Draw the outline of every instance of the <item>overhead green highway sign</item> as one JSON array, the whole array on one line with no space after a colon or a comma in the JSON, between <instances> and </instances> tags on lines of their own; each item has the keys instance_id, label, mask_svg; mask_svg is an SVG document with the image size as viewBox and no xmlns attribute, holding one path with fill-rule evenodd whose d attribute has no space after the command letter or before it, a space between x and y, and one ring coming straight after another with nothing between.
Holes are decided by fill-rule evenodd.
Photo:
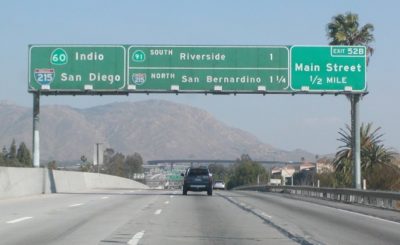
<instances>
[{"instance_id":1,"label":"overhead green highway sign","mask_svg":"<svg viewBox=\"0 0 400 245\"><path fill-rule=\"evenodd\" d=\"M35 92L39 91L43 94L84 94L88 93L101 94L157 93L297 93L366 93L366 49L362 46L204 46L165 46L127 45L31 45L29 51L29 92Z\"/></svg>"},{"instance_id":2,"label":"overhead green highway sign","mask_svg":"<svg viewBox=\"0 0 400 245\"><path fill-rule=\"evenodd\" d=\"M126 86L126 69L125 46L102 45L56 46L34 45L30 47L29 64L29 90L34 91L40 90L47 91L61 91L80 92L89 91L113 91L124 90Z\"/></svg>"},{"instance_id":3,"label":"overhead green highway sign","mask_svg":"<svg viewBox=\"0 0 400 245\"><path fill-rule=\"evenodd\" d=\"M362 46L323 46L319 47L311 46L291 46L291 86L293 90L298 91L323 92L326 91L366 91L366 48Z\"/></svg>"},{"instance_id":4,"label":"overhead green highway sign","mask_svg":"<svg viewBox=\"0 0 400 245\"><path fill-rule=\"evenodd\" d=\"M286 91L289 87L289 51L287 47L263 46L251 47L239 46L130 46L128 50L128 85L139 91L163 91L167 90L188 91L203 91L246 92L269 91Z\"/></svg>"}]
</instances>

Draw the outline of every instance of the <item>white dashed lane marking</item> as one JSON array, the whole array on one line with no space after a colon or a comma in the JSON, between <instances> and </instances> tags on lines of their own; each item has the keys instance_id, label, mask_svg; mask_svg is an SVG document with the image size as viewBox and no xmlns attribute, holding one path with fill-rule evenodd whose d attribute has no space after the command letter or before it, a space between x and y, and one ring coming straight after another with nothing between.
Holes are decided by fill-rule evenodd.
<instances>
[{"instance_id":1,"label":"white dashed lane marking","mask_svg":"<svg viewBox=\"0 0 400 245\"><path fill-rule=\"evenodd\" d=\"M9 224L12 224L27 220L34 218L32 217L24 217L17 219L8 221L5 223Z\"/></svg>"},{"instance_id":2,"label":"white dashed lane marking","mask_svg":"<svg viewBox=\"0 0 400 245\"><path fill-rule=\"evenodd\" d=\"M76 207L81 206L84 204L82 203L78 203L76 204L72 204L68 206L70 207Z\"/></svg>"},{"instance_id":3,"label":"white dashed lane marking","mask_svg":"<svg viewBox=\"0 0 400 245\"><path fill-rule=\"evenodd\" d=\"M157 211L153 214L157 215L161 214L162 210L160 209L156 210Z\"/></svg>"},{"instance_id":4,"label":"white dashed lane marking","mask_svg":"<svg viewBox=\"0 0 400 245\"><path fill-rule=\"evenodd\" d=\"M133 238L126 243L129 245L137 245L140 240L144 235L145 231L142 231L137 233L132 237Z\"/></svg>"},{"instance_id":5,"label":"white dashed lane marking","mask_svg":"<svg viewBox=\"0 0 400 245\"><path fill-rule=\"evenodd\" d=\"M262 212L261 211L261 215L266 217L270 219L272 218L272 216L267 214L268 213Z\"/></svg>"}]
</instances>

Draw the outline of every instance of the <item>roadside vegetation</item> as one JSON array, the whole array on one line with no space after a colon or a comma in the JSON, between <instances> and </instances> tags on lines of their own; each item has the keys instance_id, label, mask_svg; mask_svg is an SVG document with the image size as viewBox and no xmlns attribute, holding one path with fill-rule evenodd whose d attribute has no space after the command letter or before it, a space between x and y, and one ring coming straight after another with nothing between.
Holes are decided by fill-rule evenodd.
<instances>
[{"instance_id":1,"label":"roadside vegetation","mask_svg":"<svg viewBox=\"0 0 400 245\"><path fill-rule=\"evenodd\" d=\"M245 154L238 158L233 166L226 167L220 164L213 164L209 165L210 172L213 174L213 180L223 180L226 184L227 189L231 189L237 186L255 184L259 183L262 184L266 184L269 179L269 174L267 170L259 163L253 161L249 155Z\"/></svg>"},{"instance_id":2,"label":"roadside vegetation","mask_svg":"<svg viewBox=\"0 0 400 245\"><path fill-rule=\"evenodd\" d=\"M133 179L134 173L143 173L143 159L139 153L134 153L133 155L129 155L125 156L124 154L117 152L113 148L108 148L104 151L103 158L103 164L100 165L98 170L98 166L90 162L88 162L86 156L82 156L81 159L82 163L81 164L80 170L84 172L98 172L106 174L113 175L121 177Z\"/></svg>"},{"instance_id":3,"label":"roadside vegetation","mask_svg":"<svg viewBox=\"0 0 400 245\"><path fill-rule=\"evenodd\" d=\"M135 173L143 173L143 160L140 154L136 153L126 156L121 153L115 151L114 149L109 148L104 151L103 163L98 170L92 162L88 162L87 156L81 156L81 162L79 170L85 172L98 172L132 179ZM33 163L31 154L25 143L21 142L18 147L14 139L9 147L3 146L2 150L0 153L0 166L13 167L33 167ZM60 169L57 162L53 160L46 164L47 168L55 170Z\"/></svg>"},{"instance_id":4,"label":"roadside vegetation","mask_svg":"<svg viewBox=\"0 0 400 245\"><path fill-rule=\"evenodd\" d=\"M400 168L396 164L396 152L385 146L382 139L383 135L380 131L380 127L374 129L372 123L362 124L360 129L361 139L361 166L363 179L366 179L368 189L392 190L400 190ZM339 133L341 138L337 139L343 143L332 162L335 168L335 181L331 184L335 187L351 187L353 178L353 165L352 161L353 153L351 147L351 142L352 138L349 126L344 129L340 129Z\"/></svg>"},{"instance_id":5,"label":"roadside vegetation","mask_svg":"<svg viewBox=\"0 0 400 245\"><path fill-rule=\"evenodd\" d=\"M32 160L31 155L29 150L24 142L20 143L18 147L17 146L15 140L13 140L9 147L3 146L2 150L0 153L0 166L15 167L32 167Z\"/></svg>"},{"instance_id":6,"label":"roadside vegetation","mask_svg":"<svg viewBox=\"0 0 400 245\"><path fill-rule=\"evenodd\" d=\"M368 189L395 190L400 190L400 169L395 165L396 153L384 145L382 140L383 134L380 133L380 127L373 129L372 123L365 124L363 123L360 128L361 144L361 164L362 178L366 179ZM331 21L327 26L327 35L331 45L361 45L366 46L367 52L367 66L370 62L370 58L374 51L370 44L374 41L374 26L370 23L360 26L358 15L350 12L347 13L334 16ZM354 168L352 160L353 155L352 148L353 135L349 126L344 129L339 129L340 138L338 140L343 143L332 162L335 168L335 172L331 174L326 174L320 176L324 183L336 187L352 187ZM348 96L349 100L352 97Z\"/></svg>"},{"instance_id":7,"label":"roadside vegetation","mask_svg":"<svg viewBox=\"0 0 400 245\"><path fill-rule=\"evenodd\" d=\"M361 144L361 171L362 179L366 179L366 189L374 190L393 191L400 191L400 155L392 149L384 145L383 138L380 127L374 128L372 123L362 124L360 128ZM319 179L321 187L344 188L353 188L354 175L353 154L351 144L352 138L350 126L346 126L345 130L340 128L338 141L342 142L333 159L318 159L318 163L332 166L333 171L328 168L318 173L315 171L302 171L294 174L294 185L300 185L315 186Z\"/></svg>"},{"instance_id":8,"label":"roadside vegetation","mask_svg":"<svg viewBox=\"0 0 400 245\"><path fill-rule=\"evenodd\" d=\"M135 172L136 173L142 173L143 171L142 164L143 166L143 159L139 153L135 153L131 155L124 156L122 153L116 152L111 148L107 148L104 153L104 164L103 173L109 174L132 179Z\"/></svg>"}]
</instances>

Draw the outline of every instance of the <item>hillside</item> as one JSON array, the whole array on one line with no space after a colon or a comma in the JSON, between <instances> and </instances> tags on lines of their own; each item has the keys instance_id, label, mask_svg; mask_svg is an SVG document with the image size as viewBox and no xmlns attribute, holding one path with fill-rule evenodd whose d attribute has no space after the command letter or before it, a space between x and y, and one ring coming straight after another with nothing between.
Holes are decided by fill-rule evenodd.
<instances>
[{"instance_id":1,"label":"hillside","mask_svg":"<svg viewBox=\"0 0 400 245\"><path fill-rule=\"evenodd\" d=\"M278 149L262 142L254 136L242 130L231 127L217 120L210 114L203 110L185 105L159 100L150 100L132 103L116 103L84 109L77 109L66 106L42 106L40 120L41 157L43 161L53 160L62 161L71 161L79 159L81 155L85 155L91 160L93 153L93 145L97 142L101 142L105 145L125 154L132 154L138 151L146 160L159 159L177 159L181 158L198 159L236 159L242 154L249 154L253 159L268 160L290 160L297 161L302 157L312 160L314 155L301 150L290 152ZM13 138L18 142L25 141L30 148L31 144L32 118L32 109L11 104L0 103L0 144L8 146Z\"/></svg>"}]
</instances>

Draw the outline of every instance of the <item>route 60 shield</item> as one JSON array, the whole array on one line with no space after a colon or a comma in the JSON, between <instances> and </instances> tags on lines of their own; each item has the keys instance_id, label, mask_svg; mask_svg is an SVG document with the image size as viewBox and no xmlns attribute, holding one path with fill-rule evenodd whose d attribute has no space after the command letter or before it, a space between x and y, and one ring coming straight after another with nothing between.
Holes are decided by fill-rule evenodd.
<instances>
[{"instance_id":1,"label":"route 60 shield","mask_svg":"<svg viewBox=\"0 0 400 245\"><path fill-rule=\"evenodd\" d=\"M52 82L53 82L55 75L55 70L53 69L35 69L34 71L34 75L35 81L41 85L48 85Z\"/></svg>"}]
</instances>

